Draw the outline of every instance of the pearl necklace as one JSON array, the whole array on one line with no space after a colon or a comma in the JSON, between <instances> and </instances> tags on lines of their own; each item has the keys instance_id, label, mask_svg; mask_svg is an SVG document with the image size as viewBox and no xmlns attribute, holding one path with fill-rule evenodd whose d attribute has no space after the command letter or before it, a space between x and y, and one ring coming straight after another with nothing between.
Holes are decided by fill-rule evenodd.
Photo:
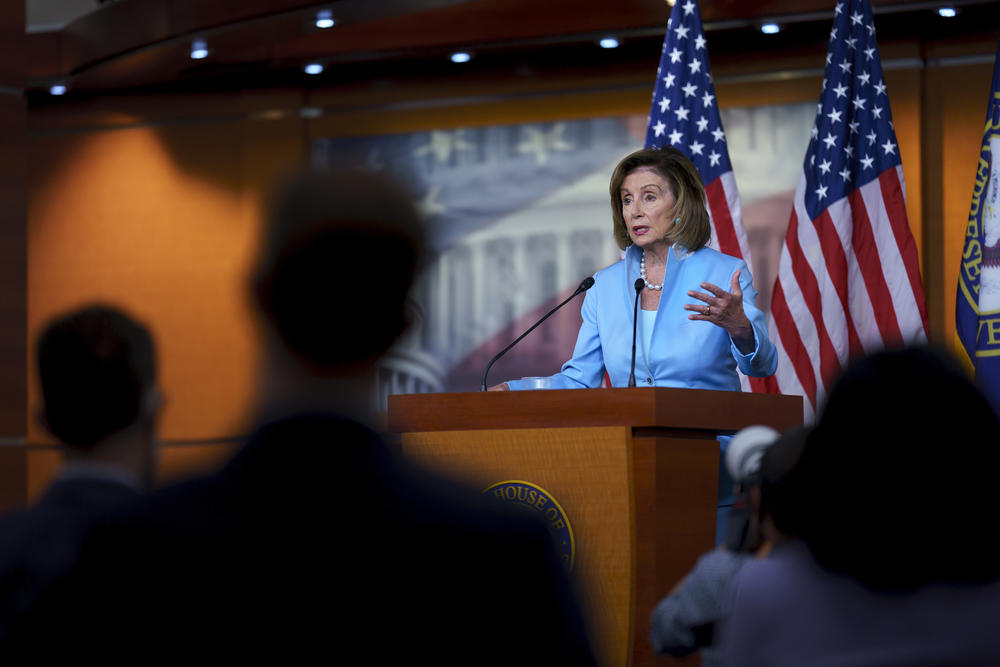
<instances>
[{"instance_id":1,"label":"pearl necklace","mask_svg":"<svg viewBox=\"0 0 1000 667\"><path fill-rule=\"evenodd\" d=\"M663 285L661 284L658 285L650 283L647 279L646 275L644 250L641 255L640 266L640 275L645 285L645 287L651 290L662 290Z\"/></svg>"}]
</instances>

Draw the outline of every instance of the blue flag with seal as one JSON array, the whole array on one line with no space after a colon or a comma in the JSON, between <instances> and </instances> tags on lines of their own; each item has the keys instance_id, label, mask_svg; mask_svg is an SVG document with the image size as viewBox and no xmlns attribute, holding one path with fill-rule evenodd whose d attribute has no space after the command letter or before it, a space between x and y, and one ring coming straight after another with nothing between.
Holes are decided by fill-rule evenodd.
<instances>
[{"instance_id":1,"label":"blue flag with seal","mask_svg":"<svg viewBox=\"0 0 1000 667\"><path fill-rule=\"evenodd\" d=\"M1000 165L996 158L1000 157L1000 42L995 60L991 90L984 128L959 275L956 303L956 328L958 341L974 368L977 381L986 394L996 413L1000 415Z\"/></svg>"}]
</instances>

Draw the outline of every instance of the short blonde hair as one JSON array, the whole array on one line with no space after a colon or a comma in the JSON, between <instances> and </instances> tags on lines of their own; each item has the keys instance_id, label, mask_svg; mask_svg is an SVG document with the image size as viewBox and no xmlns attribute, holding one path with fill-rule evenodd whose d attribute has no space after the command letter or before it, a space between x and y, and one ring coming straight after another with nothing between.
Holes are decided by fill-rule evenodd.
<instances>
[{"instance_id":1,"label":"short blonde hair","mask_svg":"<svg viewBox=\"0 0 1000 667\"><path fill-rule=\"evenodd\" d=\"M653 167L668 183L676 202L672 214L677 221L667 233L667 240L693 251L705 246L711 237L711 231L704 188L696 168L682 152L670 146L659 148L648 148L637 151L624 158L615 168L610 183L610 193L615 239L619 247L624 250L632 244L622 211L621 187L626 177L638 168Z\"/></svg>"}]
</instances>

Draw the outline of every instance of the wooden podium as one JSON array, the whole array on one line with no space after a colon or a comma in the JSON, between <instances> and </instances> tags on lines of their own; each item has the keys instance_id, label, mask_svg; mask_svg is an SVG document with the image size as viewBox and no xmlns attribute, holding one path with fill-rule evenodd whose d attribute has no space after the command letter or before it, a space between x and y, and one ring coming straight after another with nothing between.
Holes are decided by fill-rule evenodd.
<instances>
[{"instance_id":1,"label":"wooden podium","mask_svg":"<svg viewBox=\"0 0 1000 667\"><path fill-rule=\"evenodd\" d=\"M781 431L802 424L802 397L672 388L599 389L397 395L388 397L388 430L400 434L405 455L462 478L482 489L509 480L525 481L544 489L561 505L572 527L576 555L573 569L590 622L595 648L603 665L654 665L655 657L648 640L648 624L652 608L694 564L698 556L714 546L719 460L717 437L751 424L767 424Z\"/></svg>"}]
</instances>

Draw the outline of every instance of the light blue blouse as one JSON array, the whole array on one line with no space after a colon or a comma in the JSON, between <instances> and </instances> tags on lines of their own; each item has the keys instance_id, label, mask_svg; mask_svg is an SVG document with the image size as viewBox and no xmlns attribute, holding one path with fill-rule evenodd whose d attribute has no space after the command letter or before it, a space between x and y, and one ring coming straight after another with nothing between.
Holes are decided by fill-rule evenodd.
<instances>
[{"instance_id":1,"label":"light blue blouse","mask_svg":"<svg viewBox=\"0 0 1000 667\"><path fill-rule=\"evenodd\" d=\"M652 333L655 323L657 311L642 310L640 306L639 314L638 331L637 335L642 344L642 349L643 359L647 360L650 359L650 347L652 340Z\"/></svg>"},{"instance_id":2,"label":"light blue blouse","mask_svg":"<svg viewBox=\"0 0 1000 667\"><path fill-rule=\"evenodd\" d=\"M664 286L653 326L648 354L637 355L635 373L637 386L682 387L740 391L737 367L746 375L764 377L774 373L777 362L775 346L768 340L765 317L756 305L756 293L746 262L707 248L692 252L675 245L669 253L663 282ZM634 283L639 276L640 249L633 245L627 249L623 260L594 274L595 285L586 293L581 312L583 320L573 354L558 373L551 376L553 389L599 387L606 368L613 387L627 387L630 365L635 292ZM729 291L732 275L738 270L742 271L739 279L743 293L743 309L753 328L755 346L749 354L741 353L724 329L706 321L689 320L684 304L702 302L687 295L688 290L706 291L699 286L703 282L709 282ZM511 390L524 389L520 380L512 380L507 382Z\"/></svg>"}]
</instances>

